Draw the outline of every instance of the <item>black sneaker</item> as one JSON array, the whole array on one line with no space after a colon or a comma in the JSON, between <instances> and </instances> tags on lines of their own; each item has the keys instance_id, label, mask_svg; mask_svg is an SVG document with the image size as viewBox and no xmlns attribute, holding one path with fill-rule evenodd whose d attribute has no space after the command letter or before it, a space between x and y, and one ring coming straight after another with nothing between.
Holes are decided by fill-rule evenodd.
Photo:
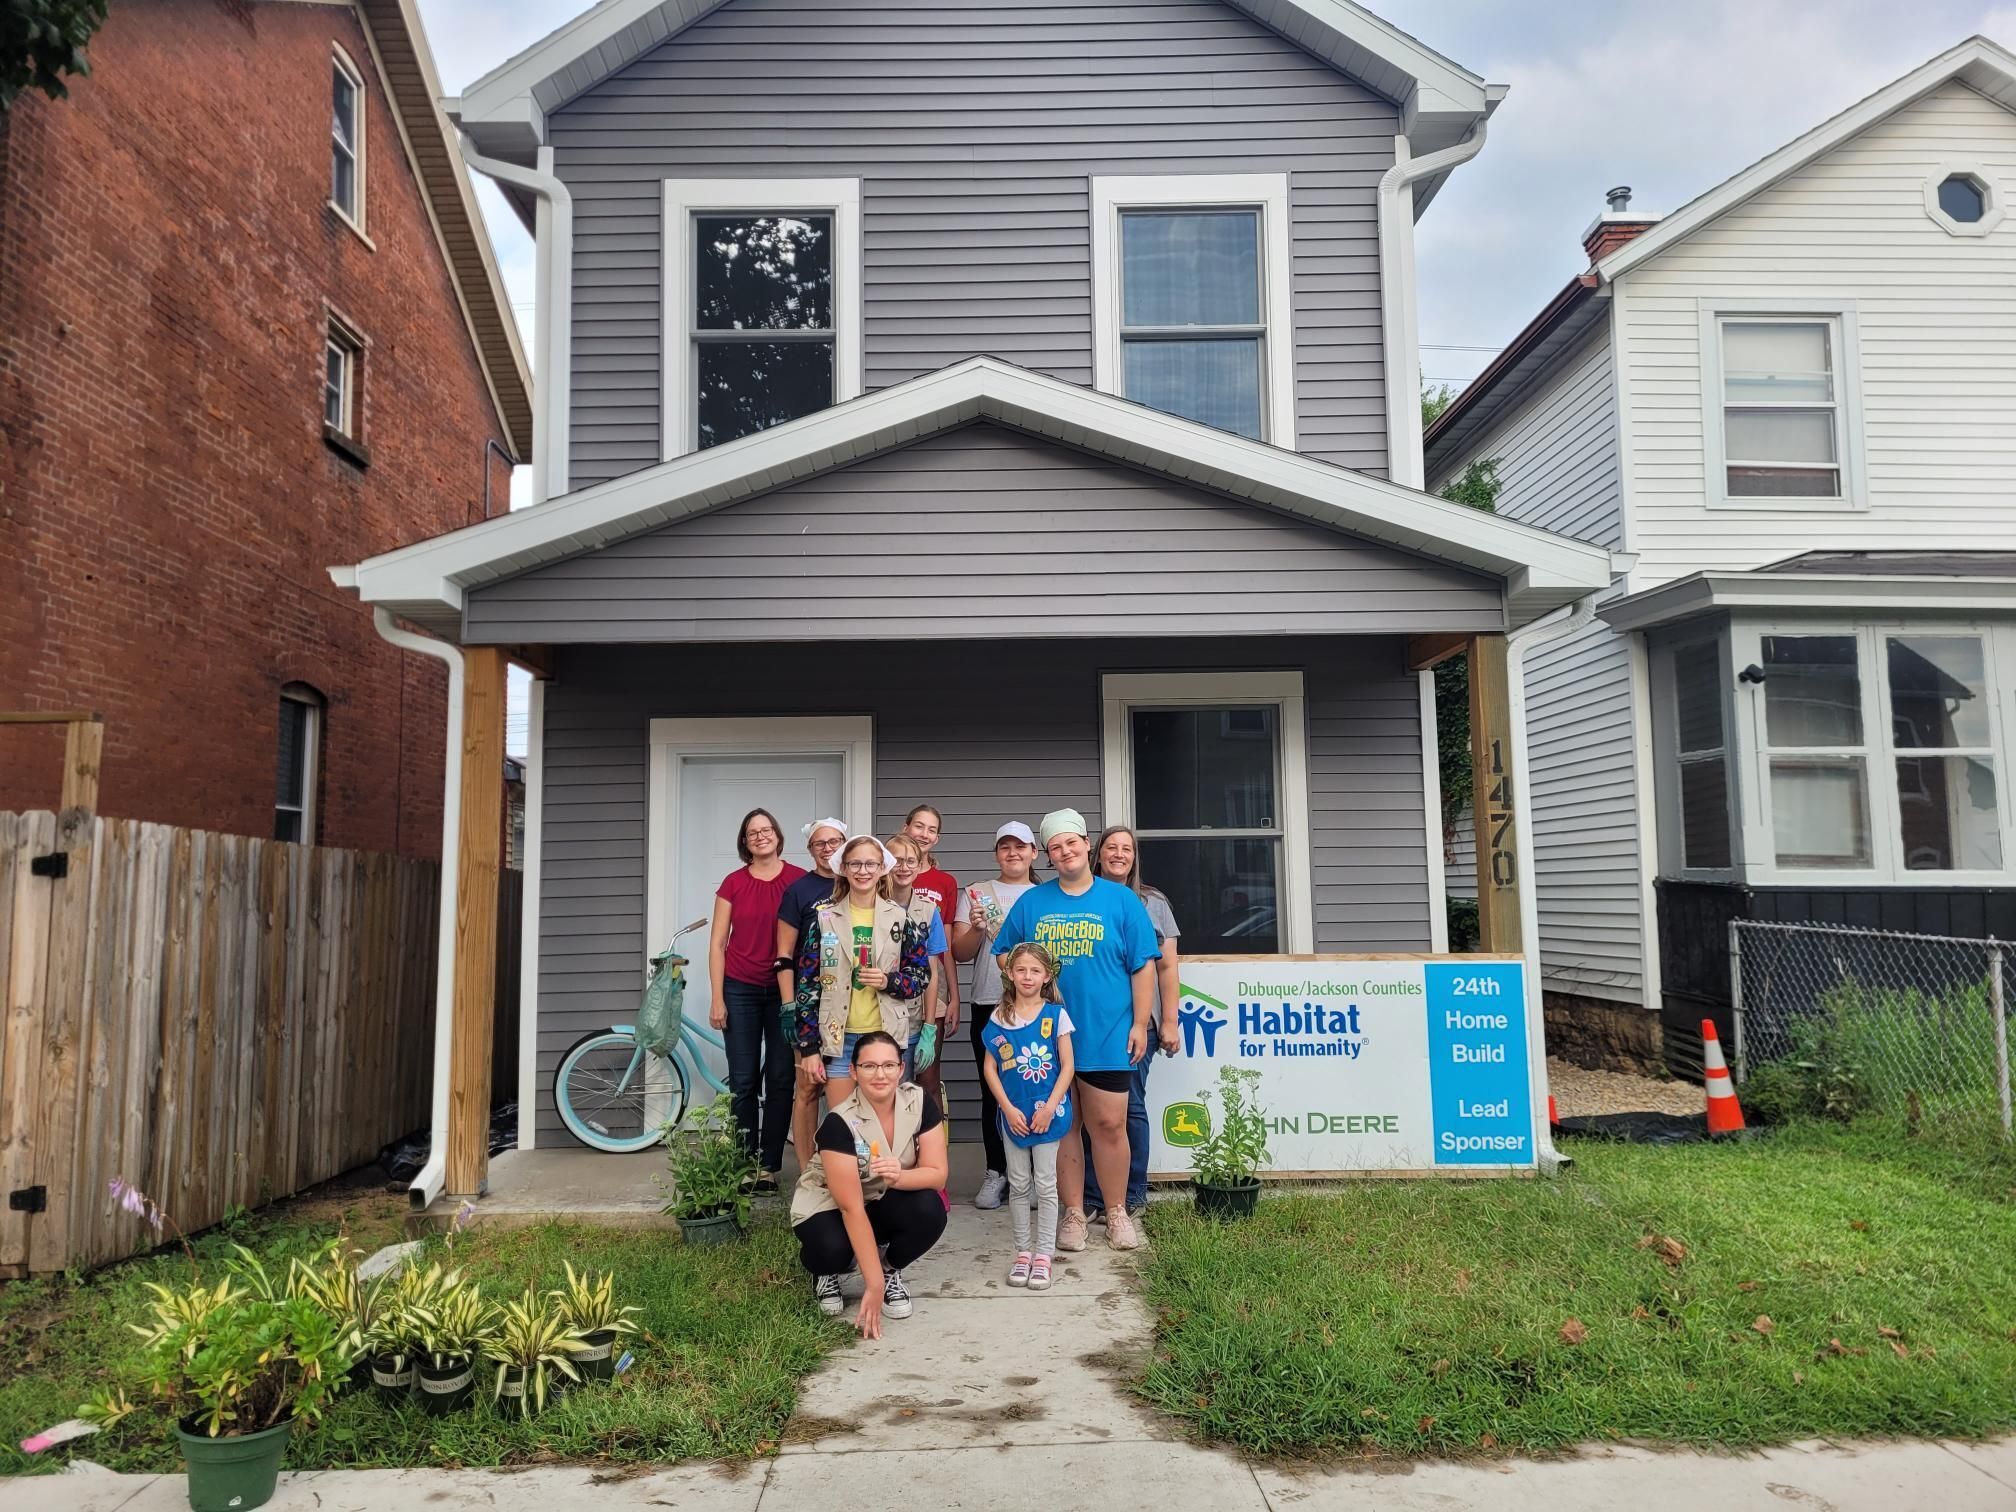
<instances>
[{"instance_id":1,"label":"black sneaker","mask_svg":"<svg viewBox=\"0 0 2016 1512\"><path fill-rule=\"evenodd\" d=\"M779 1173L772 1171L761 1171L756 1177L753 1190L756 1195L775 1195L779 1190Z\"/></svg>"},{"instance_id":2,"label":"black sneaker","mask_svg":"<svg viewBox=\"0 0 2016 1512\"><path fill-rule=\"evenodd\" d=\"M840 1274L820 1275L815 1278L815 1300L821 1312L830 1317L838 1317L844 1309Z\"/></svg>"},{"instance_id":3,"label":"black sneaker","mask_svg":"<svg viewBox=\"0 0 2016 1512\"><path fill-rule=\"evenodd\" d=\"M882 1310L883 1316L892 1319L907 1319L913 1314L913 1303L899 1271L890 1267L885 1273L884 1301Z\"/></svg>"}]
</instances>

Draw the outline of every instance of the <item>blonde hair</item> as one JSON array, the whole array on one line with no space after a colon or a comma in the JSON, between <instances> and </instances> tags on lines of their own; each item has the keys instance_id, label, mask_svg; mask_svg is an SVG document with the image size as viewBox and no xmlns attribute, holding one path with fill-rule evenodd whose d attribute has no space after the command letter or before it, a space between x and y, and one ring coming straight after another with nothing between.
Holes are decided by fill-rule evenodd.
<instances>
[{"instance_id":1,"label":"blonde hair","mask_svg":"<svg viewBox=\"0 0 2016 1512\"><path fill-rule=\"evenodd\" d=\"M850 888L845 866L847 855L856 847L863 844L876 846L878 861L882 855L881 843L869 834L862 834L845 840L833 859L835 884L830 901L839 902L848 896ZM877 892L886 897L886 872L877 882Z\"/></svg>"},{"instance_id":2,"label":"blonde hair","mask_svg":"<svg viewBox=\"0 0 2016 1512\"><path fill-rule=\"evenodd\" d=\"M920 843L906 833L899 832L883 842L884 849L894 857L907 852L915 862L920 872L926 867L928 857ZM884 899L894 902L893 867L890 872L886 872L878 884L878 892Z\"/></svg>"},{"instance_id":3,"label":"blonde hair","mask_svg":"<svg viewBox=\"0 0 2016 1512\"><path fill-rule=\"evenodd\" d=\"M1057 988L1058 965L1047 949L1033 943L1025 942L1014 947L1002 961L1000 967L1005 1003L1013 1002L1019 994L1010 974L1016 961L1027 956L1037 961L1045 971L1045 981L1041 997L1044 1002L1056 1004L1062 1001Z\"/></svg>"}]
</instances>

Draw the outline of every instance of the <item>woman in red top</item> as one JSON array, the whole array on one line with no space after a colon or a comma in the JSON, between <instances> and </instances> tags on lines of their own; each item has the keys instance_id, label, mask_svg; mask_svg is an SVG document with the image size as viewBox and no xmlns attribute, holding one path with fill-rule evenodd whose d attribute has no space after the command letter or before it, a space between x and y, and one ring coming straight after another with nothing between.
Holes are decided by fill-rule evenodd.
<instances>
[{"instance_id":1,"label":"woman in red top","mask_svg":"<svg viewBox=\"0 0 2016 1512\"><path fill-rule=\"evenodd\" d=\"M750 810L742 822L736 848L745 865L726 876L716 893L709 940L710 1024L724 1036L733 1113L745 1145L762 1167L757 1190L775 1191L792 1112L792 1089L796 1066L795 1049L786 1041L778 1008L775 963L776 922L782 894L804 871L783 859L781 828L768 810ZM759 1082L762 1112L760 1140L758 1126Z\"/></svg>"}]
</instances>

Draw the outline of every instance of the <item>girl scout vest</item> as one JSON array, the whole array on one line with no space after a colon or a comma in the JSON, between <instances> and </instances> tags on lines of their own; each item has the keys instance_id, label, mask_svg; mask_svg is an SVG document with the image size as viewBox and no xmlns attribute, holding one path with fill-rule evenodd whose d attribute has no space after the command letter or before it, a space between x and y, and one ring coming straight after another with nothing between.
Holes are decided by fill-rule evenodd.
<instances>
[{"instance_id":1,"label":"girl scout vest","mask_svg":"<svg viewBox=\"0 0 2016 1512\"><path fill-rule=\"evenodd\" d=\"M1059 1007L1047 1003L1034 1021L1017 1029L1004 1024L997 1015L987 1018L981 1036L1008 1102L1033 1123L1035 1110L1054 1093L1060 1071L1057 1030ZM1004 1116L1001 1120L1002 1136L1017 1147L1027 1148L1061 1139L1072 1127L1072 1106L1067 1092L1046 1131L1019 1136L1012 1133Z\"/></svg>"},{"instance_id":2,"label":"girl scout vest","mask_svg":"<svg viewBox=\"0 0 2016 1512\"><path fill-rule=\"evenodd\" d=\"M821 1053L829 1058L840 1054L844 1044L855 961L852 939L851 904L846 897L817 905L816 915L819 938L819 1020ZM873 966L893 975L901 963L905 935L910 926L906 910L879 896L874 904ZM907 1047L918 1006L883 991L879 993L883 1029Z\"/></svg>"},{"instance_id":3,"label":"girl scout vest","mask_svg":"<svg viewBox=\"0 0 2016 1512\"><path fill-rule=\"evenodd\" d=\"M832 1112L846 1123L853 1134L865 1201L872 1202L882 1197L889 1188L884 1177L869 1175L869 1164L876 1148L884 1155L894 1152L905 1169L917 1165L916 1142L923 1115L925 1094L917 1085L905 1082L898 1087L895 1098L893 1143L885 1132L880 1120L858 1088ZM815 1155L799 1179L791 1205L791 1222L796 1225L820 1213L837 1210L838 1206L827 1189L822 1159Z\"/></svg>"}]
</instances>

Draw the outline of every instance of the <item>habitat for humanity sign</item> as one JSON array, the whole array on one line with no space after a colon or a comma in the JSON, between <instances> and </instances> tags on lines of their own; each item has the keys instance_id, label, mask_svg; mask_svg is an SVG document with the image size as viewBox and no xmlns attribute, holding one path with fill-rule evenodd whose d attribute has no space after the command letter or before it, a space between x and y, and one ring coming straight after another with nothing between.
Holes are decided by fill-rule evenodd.
<instances>
[{"instance_id":1,"label":"habitat for humanity sign","mask_svg":"<svg viewBox=\"0 0 2016 1512\"><path fill-rule=\"evenodd\" d=\"M1211 1135L1219 1067L1232 1065L1261 1073L1256 1095L1270 1122L1270 1172L1313 1173L1470 1167L1531 1167L1536 1159L1523 962L1498 960L1458 961L1248 958L1181 962L1180 1048L1174 1059L1157 1057L1147 1087L1154 1175L1184 1175L1190 1171L1191 1151Z\"/></svg>"}]
</instances>

